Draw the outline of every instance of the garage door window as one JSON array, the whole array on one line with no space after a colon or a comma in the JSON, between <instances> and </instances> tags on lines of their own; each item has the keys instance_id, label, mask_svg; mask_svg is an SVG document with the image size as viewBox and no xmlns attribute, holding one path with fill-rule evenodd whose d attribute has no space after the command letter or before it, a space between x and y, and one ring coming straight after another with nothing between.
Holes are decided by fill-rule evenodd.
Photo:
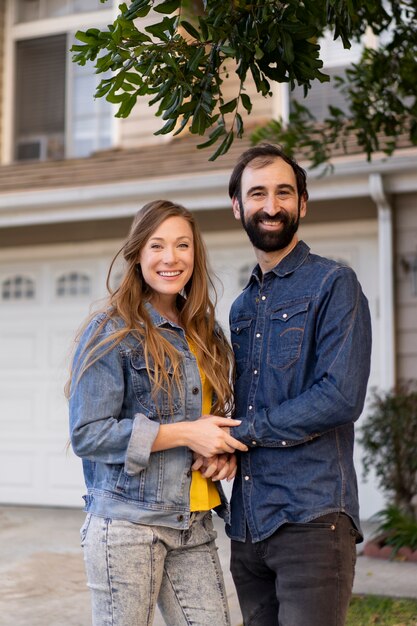
<instances>
[{"instance_id":1,"label":"garage door window","mask_svg":"<svg viewBox=\"0 0 417 626\"><path fill-rule=\"evenodd\" d=\"M70 272L60 276L56 282L56 296L58 299L77 298L81 296L91 296L91 278L85 274L77 272Z\"/></svg>"},{"instance_id":2,"label":"garage door window","mask_svg":"<svg viewBox=\"0 0 417 626\"><path fill-rule=\"evenodd\" d=\"M32 300L35 298L35 283L31 278L21 275L17 275L7 279L2 282L1 297L3 301Z\"/></svg>"}]
</instances>

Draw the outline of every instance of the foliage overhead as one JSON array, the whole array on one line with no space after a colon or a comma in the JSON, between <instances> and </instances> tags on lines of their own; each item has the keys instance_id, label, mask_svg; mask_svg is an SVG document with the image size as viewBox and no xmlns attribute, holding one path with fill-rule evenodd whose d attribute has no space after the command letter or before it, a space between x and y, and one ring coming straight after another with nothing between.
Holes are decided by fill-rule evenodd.
<instances>
[{"instance_id":1,"label":"foliage overhead","mask_svg":"<svg viewBox=\"0 0 417 626\"><path fill-rule=\"evenodd\" d=\"M244 87L248 78L252 76L257 91L265 97L271 96L272 82L287 83L291 89L297 85L303 87L307 105L295 105L288 124L276 119L255 134L255 139L277 140L290 153L302 149L314 167L330 159L330 149L335 143L344 146L349 135L355 132L359 144L370 158L375 151L382 149L389 154L395 149L398 134L407 132L412 144L417 142L417 0L136 0L119 6L119 16L104 30L93 28L76 33L79 42L72 47L74 61L82 65L92 60L98 73L111 71L111 77L103 78L95 94L119 105L117 117L127 117L141 96L149 96L163 122L156 134L179 133L186 127L194 134L206 136L201 148L216 145L212 160L227 152L235 137L241 137L244 131L243 111L251 112L252 102ZM347 114L334 107L330 108L328 117L319 127L308 111L308 93L313 81L328 81L320 55L320 36L329 31L348 48L368 30L377 35L389 32L378 47L364 50L362 58L337 82L350 104ZM238 75L238 87L232 98L225 96L225 82L231 71ZM389 139L381 144L381 133Z\"/></svg>"},{"instance_id":2,"label":"foliage overhead","mask_svg":"<svg viewBox=\"0 0 417 626\"><path fill-rule=\"evenodd\" d=\"M389 497L389 503L394 505L410 515L414 515L413 497L417 495L417 388L416 384L409 383L400 385L394 390L387 392L375 393L373 399L370 410L360 431L359 441L364 448L363 461L365 478L372 468L375 472L378 487Z\"/></svg>"}]
</instances>

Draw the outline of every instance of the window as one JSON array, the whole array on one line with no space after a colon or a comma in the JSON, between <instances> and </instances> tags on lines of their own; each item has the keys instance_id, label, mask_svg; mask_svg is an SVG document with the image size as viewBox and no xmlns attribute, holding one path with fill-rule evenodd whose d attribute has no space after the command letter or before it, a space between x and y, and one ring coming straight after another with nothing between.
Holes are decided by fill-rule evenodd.
<instances>
[{"instance_id":1,"label":"window","mask_svg":"<svg viewBox=\"0 0 417 626\"><path fill-rule=\"evenodd\" d=\"M101 3L100 0L17 0L16 23L28 22L46 18L62 16L77 13L102 10L108 8L108 5Z\"/></svg>"},{"instance_id":2,"label":"window","mask_svg":"<svg viewBox=\"0 0 417 626\"><path fill-rule=\"evenodd\" d=\"M324 64L322 72L330 76L330 82L321 83L318 81L313 81L311 89L309 90L306 100L304 97L304 91L303 87L296 87L290 94L290 112L292 108L292 101L296 100L304 106L306 106L318 121L322 121L329 115L328 108L329 105L334 106L345 112L348 110L346 100L343 94L336 88L336 84L332 77L337 76L344 76L345 72L349 65L359 60L363 48L363 44L354 42L349 50L343 48L342 44L339 40L334 41L331 35L329 34L320 40L321 50L321 58Z\"/></svg>"},{"instance_id":3,"label":"window","mask_svg":"<svg viewBox=\"0 0 417 626\"><path fill-rule=\"evenodd\" d=\"M48 37L28 40L18 41L16 45L16 70L17 76L15 96L16 107L15 111L16 137L15 160L36 159L63 158L65 153L65 77L66 55L66 35L60 35Z\"/></svg>"},{"instance_id":4,"label":"window","mask_svg":"<svg viewBox=\"0 0 417 626\"><path fill-rule=\"evenodd\" d=\"M21 22L12 31L12 36L15 40L14 142L14 160L33 160L61 159L71 157L85 157L98 150L111 147L113 139L114 107L103 98L94 99L95 88L105 75L97 75L92 64L81 67L72 62L70 49L75 39L74 33L80 28L85 30L91 22L97 27L97 17L92 13L85 21L81 13L103 9L112 10L111 0L104 4L97 0L18 0L16 7L16 21ZM30 37L34 30L34 21L43 18L40 28L36 28L37 33L45 32L45 36ZM53 23L48 18L54 18Z\"/></svg>"},{"instance_id":5,"label":"window","mask_svg":"<svg viewBox=\"0 0 417 626\"><path fill-rule=\"evenodd\" d=\"M2 282L1 297L2 301L33 300L35 297L35 284L32 279L21 275L17 275L7 279Z\"/></svg>"},{"instance_id":6,"label":"window","mask_svg":"<svg viewBox=\"0 0 417 626\"><path fill-rule=\"evenodd\" d=\"M71 298L91 295L91 280L88 275L73 271L62 275L56 280L56 294L57 298Z\"/></svg>"}]
</instances>

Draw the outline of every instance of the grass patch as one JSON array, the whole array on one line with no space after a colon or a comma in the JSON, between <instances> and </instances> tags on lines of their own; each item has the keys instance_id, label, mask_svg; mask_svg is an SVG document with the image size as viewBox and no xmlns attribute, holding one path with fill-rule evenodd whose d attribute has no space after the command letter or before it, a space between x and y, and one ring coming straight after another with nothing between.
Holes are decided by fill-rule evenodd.
<instances>
[{"instance_id":1,"label":"grass patch","mask_svg":"<svg viewBox=\"0 0 417 626\"><path fill-rule=\"evenodd\" d=\"M417 600L413 599L399 599L390 597L386 597L367 595L362 596L353 596L350 606L346 623L346 626L417 626Z\"/></svg>"}]
</instances>

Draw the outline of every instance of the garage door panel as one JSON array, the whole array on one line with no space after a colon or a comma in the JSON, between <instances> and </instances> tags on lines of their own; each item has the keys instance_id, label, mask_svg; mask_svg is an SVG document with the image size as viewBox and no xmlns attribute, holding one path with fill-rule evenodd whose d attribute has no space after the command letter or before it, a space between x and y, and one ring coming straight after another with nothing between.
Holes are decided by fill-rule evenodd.
<instances>
[{"instance_id":1,"label":"garage door panel","mask_svg":"<svg viewBox=\"0 0 417 626\"><path fill-rule=\"evenodd\" d=\"M12 328L6 329L2 324L2 331L0 334L0 370L18 369L34 367L38 364L39 332Z\"/></svg>"},{"instance_id":2,"label":"garage door panel","mask_svg":"<svg viewBox=\"0 0 417 626\"><path fill-rule=\"evenodd\" d=\"M0 489L6 493L12 494L12 489L20 491L33 489L36 475L36 452L30 449L22 450L20 446L15 448L9 445L5 446L1 444L0 449ZM19 502L19 499L14 499L13 502Z\"/></svg>"},{"instance_id":3,"label":"garage door panel","mask_svg":"<svg viewBox=\"0 0 417 626\"><path fill-rule=\"evenodd\" d=\"M30 432L36 420L36 392L27 392L22 394L22 390L21 385L10 388L10 385L0 385L0 437L3 441L8 436L12 436L16 434L22 435L23 432Z\"/></svg>"}]
</instances>

